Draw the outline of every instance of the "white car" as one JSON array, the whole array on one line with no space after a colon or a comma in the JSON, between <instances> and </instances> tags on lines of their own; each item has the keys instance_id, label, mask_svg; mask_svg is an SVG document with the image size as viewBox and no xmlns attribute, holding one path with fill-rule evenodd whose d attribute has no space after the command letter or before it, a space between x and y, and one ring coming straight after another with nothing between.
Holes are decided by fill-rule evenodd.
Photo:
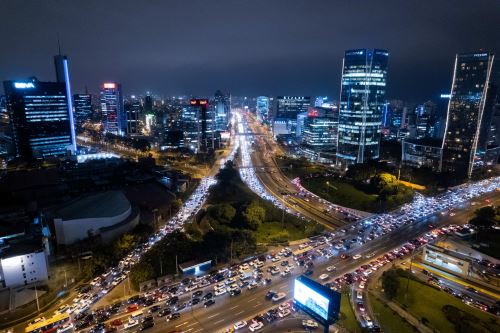
<instances>
[{"instance_id":1,"label":"white car","mask_svg":"<svg viewBox=\"0 0 500 333\"><path fill-rule=\"evenodd\" d=\"M278 308L280 310L278 311L283 311L290 308L290 304L289 302L285 302L281 304L280 304Z\"/></svg>"},{"instance_id":2,"label":"white car","mask_svg":"<svg viewBox=\"0 0 500 333\"><path fill-rule=\"evenodd\" d=\"M291 314L291 313L290 309L286 309L284 310L279 312L278 315L281 318L283 318Z\"/></svg>"},{"instance_id":3,"label":"white car","mask_svg":"<svg viewBox=\"0 0 500 333\"><path fill-rule=\"evenodd\" d=\"M320 280L324 280L328 278L330 276L328 274L324 273L325 274L321 274L319 277Z\"/></svg>"},{"instance_id":4,"label":"white car","mask_svg":"<svg viewBox=\"0 0 500 333\"><path fill-rule=\"evenodd\" d=\"M361 258L361 255L359 254L355 255L352 257L354 260L360 259L358 258Z\"/></svg>"},{"instance_id":5,"label":"white car","mask_svg":"<svg viewBox=\"0 0 500 333\"><path fill-rule=\"evenodd\" d=\"M243 328L247 326L247 322L243 320L244 321L240 321L235 324L234 325L234 329L237 330Z\"/></svg>"},{"instance_id":6,"label":"white car","mask_svg":"<svg viewBox=\"0 0 500 333\"><path fill-rule=\"evenodd\" d=\"M247 287L248 290L253 290L251 289L257 288L258 284L254 281L250 283Z\"/></svg>"},{"instance_id":7,"label":"white car","mask_svg":"<svg viewBox=\"0 0 500 333\"><path fill-rule=\"evenodd\" d=\"M249 326L249 330L252 332L257 331L263 328L264 326L265 325L261 322L255 322Z\"/></svg>"},{"instance_id":8,"label":"white car","mask_svg":"<svg viewBox=\"0 0 500 333\"><path fill-rule=\"evenodd\" d=\"M221 289L217 289L215 292L215 296L219 296L224 294L228 291L224 288L219 288Z\"/></svg>"},{"instance_id":9,"label":"white car","mask_svg":"<svg viewBox=\"0 0 500 333\"><path fill-rule=\"evenodd\" d=\"M317 322L314 321L309 319L310 320L303 320L302 322L302 326L306 328L317 328L319 326Z\"/></svg>"},{"instance_id":10,"label":"white car","mask_svg":"<svg viewBox=\"0 0 500 333\"><path fill-rule=\"evenodd\" d=\"M329 272L331 272L335 270L337 268L334 266L329 266L325 269Z\"/></svg>"},{"instance_id":11,"label":"white car","mask_svg":"<svg viewBox=\"0 0 500 333\"><path fill-rule=\"evenodd\" d=\"M136 326L139 325L139 321L138 319L134 319L130 318L128 322L124 324L124 329L128 329Z\"/></svg>"},{"instance_id":12,"label":"white car","mask_svg":"<svg viewBox=\"0 0 500 333\"><path fill-rule=\"evenodd\" d=\"M272 297L272 301L275 302L277 302L283 300L285 297L286 299L286 293L282 292L280 292L276 294Z\"/></svg>"}]
</instances>

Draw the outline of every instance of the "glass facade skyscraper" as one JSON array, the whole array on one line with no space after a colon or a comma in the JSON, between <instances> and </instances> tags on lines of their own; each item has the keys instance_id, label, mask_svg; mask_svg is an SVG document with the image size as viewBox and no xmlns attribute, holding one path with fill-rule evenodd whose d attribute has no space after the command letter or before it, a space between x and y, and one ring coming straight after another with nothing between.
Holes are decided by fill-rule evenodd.
<instances>
[{"instance_id":1,"label":"glass facade skyscraper","mask_svg":"<svg viewBox=\"0 0 500 333\"><path fill-rule=\"evenodd\" d=\"M343 63L343 68L341 84L337 154L337 164L344 166L355 163L362 163L370 159L377 159L379 155L381 132L383 118L387 77L388 51L376 49L372 50L358 49L346 51Z\"/></svg>"},{"instance_id":2,"label":"glass facade skyscraper","mask_svg":"<svg viewBox=\"0 0 500 333\"><path fill-rule=\"evenodd\" d=\"M139 121L141 110L141 103L140 98L132 97L124 103L124 108L126 113L127 123L127 134L139 134Z\"/></svg>"},{"instance_id":3,"label":"glass facade skyscraper","mask_svg":"<svg viewBox=\"0 0 500 333\"><path fill-rule=\"evenodd\" d=\"M92 117L92 96L89 94L74 94L73 97L74 111L75 120L77 124L81 124L86 121L90 120Z\"/></svg>"},{"instance_id":4,"label":"glass facade skyscraper","mask_svg":"<svg viewBox=\"0 0 500 333\"><path fill-rule=\"evenodd\" d=\"M298 114L300 113L307 112L309 107L311 103L311 98L303 96L278 96L276 99L276 111L275 118L288 119L292 119L296 120Z\"/></svg>"},{"instance_id":5,"label":"glass facade skyscraper","mask_svg":"<svg viewBox=\"0 0 500 333\"><path fill-rule=\"evenodd\" d=\"M212 106L210 106L214 108L215 131L225 131L228 129L228 125L230 116L230 97L219 90L216 90L214 97L214 102Z\"/></svg>"},{"instance_id":6,"label":"glass facade skyscraper","mask_svg":"<svg viewBox=\"0 0 500 333\"><path fill-rule=\"evenodd\" d=\"M450 100L449 100L443 145L443 152L441 170L453 174L458 181L471 176L478 151L486 151L488 132L491 122L491 117L497 93L497 88L492 82L491 77L494 59L494 54L486 52L458 54L455 59L453 79Z\"/></svg>"},{"instance_id":7,"label":"glass facade skyscraper","mask_svg":"<svg viewBox=\"0 0 500 333\"><path fill-rule=\"evenodd\" d=\"M64 156L70 151L74 151L74 141L70 108L66 92L65 82L41 82L34 79L25 81L4 81L4 90L6 94L6 100L12 131L12 137L16 151L16 156L26 160L41 159L53 156Z\"/></svg>"},{"instance_id":8,"label":"glass facade skyscraper","mask_svg":"<svg viewBox=\"0 0 500 333\"><path fill-rule=\"evenodd\" d=\"M268 120L270 115L269 112L269 98L265 96L258 96L256 102L256 112L258 117L263 120Z\"/></svg>"},{"instance_id":9,"label":"glass facade skyscraper","mask_svg":"<svg viewBox=\"0 0 500 333\"><path fill-rule=\"evenodd\" d=\"M110 133L118 135L125 135L127 127L126 120L126 116L124 110L122 90L121 85L117 83L110 82L108 83L104 83L100 93L101 105L104 127L104 131Z\"/></svg>"}]
</instances>

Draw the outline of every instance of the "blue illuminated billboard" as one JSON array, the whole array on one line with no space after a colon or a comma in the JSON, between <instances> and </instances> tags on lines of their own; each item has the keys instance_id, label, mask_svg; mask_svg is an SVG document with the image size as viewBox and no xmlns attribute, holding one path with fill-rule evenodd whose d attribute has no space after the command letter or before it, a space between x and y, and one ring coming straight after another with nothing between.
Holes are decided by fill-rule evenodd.
<instances>
[{"instance_id":1,"label":"blue illuminated billboard","mask_svg":"<svg viewBox=\"0 0 500 333\"><path fill-rule=\"evenodd\" d=\"M340 310L340 300L341 294L332 290L329 288L324 286L319 283L304 276L296 277L294 284L294 293L293 297L297 307L309 314L315 319L324 325L329 325L334 323L338 318L338 314Z\"/></svg>"}]
</instances>

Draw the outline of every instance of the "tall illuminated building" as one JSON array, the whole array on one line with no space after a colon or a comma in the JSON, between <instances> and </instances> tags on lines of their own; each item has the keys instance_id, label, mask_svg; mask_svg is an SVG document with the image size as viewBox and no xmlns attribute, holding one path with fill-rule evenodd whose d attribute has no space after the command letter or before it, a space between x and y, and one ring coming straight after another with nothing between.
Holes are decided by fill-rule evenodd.
<instances>
[{"instance_id":1,"label":"tall illuminated building","mask_svg":"<svg viewBox=\"0 0 500 333\"><path fill-rule=\"evenodd\" d=\"M256 102L256 109L257 117L258 117L263 120L268 120L270 117L270 102L268 97L266 96L258 96Z\"/></svg>"},{"instance_id":2,"label":"tall illuminated building","mask_svg":"<svg viewBox=\"0 0 500 333\"><path fill-rule=\"evenodd\" d=\"M127 134L132 135L139 134L139 125L141 109L141 103L140 99L134 96L124 102L124 109L126 113L127 125Z\"/></svg>"},{"instance_id":3,"label":"tall illuminated building","mask_svg":"<svg viewBox=\"0 0 500 333\"><path fill-rule=\"evenodd\" d=\"M384 50L355 49L346 51L344 58L341 85L337 154L337 163L344 167L354 163L363 163L368 160L379 158L381 131L381 127L383 119L387 78L388 52Z\"/></svg>"},{"instance_id":4,"label":"tall illuminated building","mask_svg":"<svg viewBox=\"0 0 500 333\"><path fill-rule=\"evenodd\" d=\"M103 84L100 94L101 108L103 118L104 132L120 135L124 135L127 131L126 115L124 110L122 89L120 84L112 82L108 82Z\"/></svg>"},{"instance_id":5,"label":"tall illuminated building","mask_svg":"<svg viewBox=\"0 0 500 333\"><path fill-rule=\"evenodd\" d=\"M66 82L40 82L34 78L29 80L19 81L4 81L4 90L6 94L6 102L9 115L13 141L15 146L16 156L25 160L42 159L55 156L63 156L75 152L74 128L72 122L71 102L67 95Z\"/></svg>"},{"instance_id":6,"label":"tall illuminated building","mask_svg":"<svg viewBox=\"0 0 500 333\"><path fill-rule=\"evenodd\" d=\"M218 89L215 93L212 107L214 115L214 130L222 132L227 130L230 116L230 96L223 93Z\"/></svg>"},{"instance_id":7,"label":"tall illuminated building","mask_svg":"<svg viewBox=\"0 0 500 333\"><path fill-rule=\"evenodd\" d=\"M92 94L73 94L74 116L76 124L81 124L86 121L89 121L92 117Z\"/></svg>"},{"instance_id":8,"label":"tall illuminated building","mask_svg":"<svg viewBox=\"0 0 500 333\"><path fill-rule=\"evenodd\" d=\"M484 156L488 149L487 145L494 105L497 97L497 88L492 79L492 72L495 54L487 52L457 54L455 60L452 86L448 106L443 145L443 152L441 164L441 170L450 173L459 180L471 177L474 167L480 167L484 162Z\"/></svg>"}]
</instances>

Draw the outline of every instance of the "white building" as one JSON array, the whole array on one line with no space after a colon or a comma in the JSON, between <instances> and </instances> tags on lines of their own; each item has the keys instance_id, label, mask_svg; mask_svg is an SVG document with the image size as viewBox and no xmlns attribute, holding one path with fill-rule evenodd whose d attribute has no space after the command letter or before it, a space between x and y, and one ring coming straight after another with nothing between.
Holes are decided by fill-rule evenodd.
<instances>
[{"instance_id":1,"label":"white building","mask_svg":"<svg viewBox=\"0 0 500 333\"><path fill-rule=\"evenodd\" d=\"M135 227L139 221L139 214L137 210L133 208L128 200L121 191L109 191L87 196L73 201L60 209L55 213L54 223L56 234L58 244L71 244L79 240L83 240L91 236L100 236L102 240L106 242Z\"/></svg>"},{"instance_id":2,"label":"white building","mask_svg":"<svg viewBox=\"0 0 500 333\"><path fill-rule=\"evenodd\" d=\"M2 286L7 288L16 287L27 285L48 280L48 271L46 253L42 250L39 251L9 256L8 254L0 259L0 282Z\"/></svg>"}]
</instances>

